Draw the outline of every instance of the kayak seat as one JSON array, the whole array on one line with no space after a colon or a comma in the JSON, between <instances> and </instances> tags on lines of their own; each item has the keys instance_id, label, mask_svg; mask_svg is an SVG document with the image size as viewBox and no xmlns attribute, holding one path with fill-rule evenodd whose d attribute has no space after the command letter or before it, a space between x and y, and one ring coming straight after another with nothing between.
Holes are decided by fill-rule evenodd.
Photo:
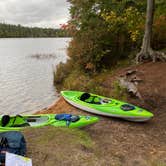
<instances>
[{"instance_id":1,"label":"kayak seat","mask_svg":"<svg viewBox=\"0 0 166 166\"><path fill-rule=\"evenodd\" d=\"M23 116L20 115L16 115L14 118L13 123L12 121L11 127L23 127L30 126L30 124L25 120Z\"/></svg>"},{"instance_id":2,"label":"kayak seat","mask_svg":"<svg viewBox=\"0 0 166 166\"><path fill-rule=\"evenodd\" d=\"M100 98L96 96L92 96L88 93L84 93L80 96L80 100L86 102L86 103L97 104L101 104L100 99Z\"/></svg>"},{"instance_id":3,"label":"kayak seat","mask_svg":"<svg viewBox=\"0 0 166 166\"><path fill-rule=\"evenodd\" d=\"M1 126L4 127L8 124L10 120L10 116L8 115L3 115L1 121Z\"/></svg>"},{"instance_id":4,"label":"kayak seat","mask_svg":"<svg viewBox=\"0 0 166 166\"><path fill-rule=\"evenodd\" d=\"M88 93L83 93L80 97L81 102L82 101L86 101L85 100L90 98L91 95Z\"/></svg>"},{"instance_id":5,"label":"kayak seat","mask_svg":"<svg viewBox=\"0 0 166 166\"><path fill-rule=\"evenodd\" d=\"M30 126L29 123L27 123L25 119L20 115L17 115L13 117L11 117L8 115L4 115L3 117L2 115L1 122L1 126L4 127L21 127Z\"/></svg>"}]
</instances>

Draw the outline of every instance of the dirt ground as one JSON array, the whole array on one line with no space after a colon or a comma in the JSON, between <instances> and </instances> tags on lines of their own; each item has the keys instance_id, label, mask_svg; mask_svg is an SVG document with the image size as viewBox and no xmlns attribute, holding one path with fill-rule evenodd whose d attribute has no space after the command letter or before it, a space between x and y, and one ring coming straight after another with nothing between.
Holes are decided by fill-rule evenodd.
<instances>
[{"instance_id":1,"label":"dirt ground","mask_svg":"<svg viewBox=\"0 0 166 166\"><path fill-rule=\"evenodd\" d=\"M143 123L138 123L130 122L115 118L111 118L99 116L101 121L91 126L82 129L80 130L86 133L91 141L92 146L82 146L82 144L73 144L74 140L68 140L68 138L74 135L70 133L62 138L60 132L56 135L56 139L54 145L51 138L50 140L50 145L47 140L47 147L35 148L33 145L33 139L48 139L46 136L41 136L43 132L47 133L48 128L37 130L32 133L32 131L26 131L25 134L29 142L30 149L27 154L34 160L35 166L40 165L42 160L42 166L69 165L79 165L86 166L84 165L107 166L166 166L166 73L166 63L147 63L117 71L115 76L107 80L104 84L111 88L111 82L118 75L130 69L137 69L139 77L144 80L138 87L143 99L142 101L138 99L129 97L128 102L144 107L154 113L154 118L147 122ZM70 105L61 97L57 102L50 107L36 113L64 113L85 114L89 114ZM58 143L58 147L56 143L60 138L64 141ZM52 146L51 150L49 150L48 146ZM55 162L49 163L50 160ZM54 156L50 157L52 153ZM43 156L41 153L43 151Z\"/></svg>"}]
</instances>

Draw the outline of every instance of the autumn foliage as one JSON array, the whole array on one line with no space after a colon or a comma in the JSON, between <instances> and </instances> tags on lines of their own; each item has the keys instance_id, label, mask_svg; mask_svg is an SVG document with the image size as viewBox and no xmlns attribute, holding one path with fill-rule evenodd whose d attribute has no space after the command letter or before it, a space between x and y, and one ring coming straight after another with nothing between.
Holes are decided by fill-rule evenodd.
<instances>
[{"instance_id":1,"label":"autumn foliage","mask_svg":"<svg viewBox=\"0 0 166 166\"><path fill-rule=\"evenodd\" d=\"M132 54L140 49L143 36L144 32L145 19L146 13L146 0L137 0L139 1L131 0L67 0L71 3L70 10L71 18L67 24L62 26L63 29L67 29L72 39L69 45L68 50L68 55L71 59L67 62L71 65L65 65L61 66L60 70L66 66L69 75L74 71L79 69L87 73L96 73L116 65L122 60L135 58ZM166 1L162 0L156 0L156 8L154 24L154 30L152 44L155 49L161 49L165 48L166 44L166 34L165 30L166 24L166 18L163 12L165 9L164 5Z\"/></svg>"}]
</instances>

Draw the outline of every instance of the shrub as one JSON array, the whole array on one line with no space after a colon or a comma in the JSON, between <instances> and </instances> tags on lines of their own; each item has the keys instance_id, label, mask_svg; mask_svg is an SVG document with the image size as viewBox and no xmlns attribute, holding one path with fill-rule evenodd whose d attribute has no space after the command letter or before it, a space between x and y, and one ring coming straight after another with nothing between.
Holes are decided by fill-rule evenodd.
<instances>
[{"instance_id":1,"label":"shrub","mask_svg":"<svg viewBox=\"0 0 166 166\"><path fill-rule=\"evenodd\" d=\"M62 63L62 62L58 65L57 66L53 71L53 79L54 85L62 84L65 79L65 77L66 79L72 70L73 68L73 62L72 64L71 60L67 60L67 63Z\"/></svg>"}]
</instances>

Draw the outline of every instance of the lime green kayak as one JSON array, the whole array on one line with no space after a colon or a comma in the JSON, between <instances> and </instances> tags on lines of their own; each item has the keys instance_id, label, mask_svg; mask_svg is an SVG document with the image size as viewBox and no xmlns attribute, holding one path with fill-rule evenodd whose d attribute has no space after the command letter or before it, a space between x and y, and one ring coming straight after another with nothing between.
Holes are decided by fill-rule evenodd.
<instances>
[{"instance_id":1,"label":"lime green kayak","mask_svg":"<svg viewBox=\"0 0 166 166\"><path fill-rule=\"evenodd\" d=\"M65 100L74 106L83 110L93 113L106 116L122 118L126 120L139 122L144 121L146 121L153 117L153 114L150 112L144 109L127 103L113 99L97 95L78 91L61 91L61 95L63 96Z\"/></svg>"},{"instance_id":2,"label":"lime green kayak","mask_svg":"<svg viewBox=\"0 0 166 166\"><path fill-rule=\"evenodd\" d=\"M21 116L21 115L12 116L6 115L0 116L0 132L7 131L18 131L23 129L27 127L36 127L49 126L62 127L66 127L73 128L82 127L95 123L99 121L99 118L92 116L82 116L67 114L42 114L38 115L25 115Z\"/></svg>"}]
</instances>

